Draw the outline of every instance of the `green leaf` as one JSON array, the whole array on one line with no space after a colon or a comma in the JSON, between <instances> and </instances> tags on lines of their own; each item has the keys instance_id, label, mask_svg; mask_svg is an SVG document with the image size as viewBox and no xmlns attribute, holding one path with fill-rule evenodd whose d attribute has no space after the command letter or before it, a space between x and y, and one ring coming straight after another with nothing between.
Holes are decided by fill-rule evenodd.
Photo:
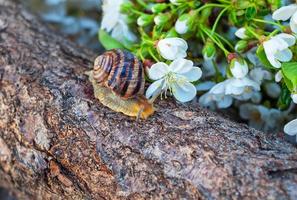
<instances>
[{"instance_id":1,"label":"green leaf","mask_svg":"<svg viewBox=\"0 0 297 200\"><path fill-rule=\"evenodd\" d=\"M249 20L253 19L256 15L257 11L255 7L248 7L245 12L245 17L248 21Z\"/></svg>"},{"instance_id":2,"label":"green leaf","mask_svg":"<svg viewBox=\"0 0 297 200\"><path fill-rule=\"evenodd\" d=\"M280 96L277 103L278 107L283 110L287 109L289 107L292 100L291 99L291 93L287 87L285 83L284 85L283 83Z\"/></svg>"},{"instance_id":3,"label":"green leaf","mask_svg":"<svg viewBox=\"0 0 297 200\"><path fill-rule=\"evenodd\" d=\"M103 46L106 50L121 48L121 49L125 48L123 44L122 44L118 41L110 36L107 32L102 29L100 29L98 33L98 36L99 40Z\"/></svg>"},{"instance_id":4,"label":"green leaf","mask_svg":"<svg viewBox=\"0 0 297 200\"><path fill-rule=\"evenodd\" d=\"M287 86L291 92L296 92L297 88L297 62L291 62L287 63L283 63L282 66L282 72L285 82Z\"/></svg>"},{"instance_id":5,"label":"green leaf","mask_svg":"<svg viewBox=\"0 0 297 200\"><path fill-rule=\"evenodd\" d=\"M275 69L270 63L268 60L264 50L264 48L262 44L261 46L259 46L256 53L260 61L266 68L271 69Z\"/></svg>"},{"instance_id":6,"label":"green leaf","mask_svg":"<svg viewBox=\"0 0 297 200\"><path fill-rule=\"evenodd\" d=\"M229 19L233 24L237 24L238 23L237 14L236 16L236 11L232 10L229 14Z\"/></svg>"}]
</instances>

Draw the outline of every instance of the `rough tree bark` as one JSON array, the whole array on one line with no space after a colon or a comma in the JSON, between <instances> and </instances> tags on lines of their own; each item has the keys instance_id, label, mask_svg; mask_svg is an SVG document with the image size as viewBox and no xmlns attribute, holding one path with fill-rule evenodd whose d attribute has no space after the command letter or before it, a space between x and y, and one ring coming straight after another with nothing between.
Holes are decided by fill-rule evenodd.
<instances>
[{"instance_id":1,"label":"rough tree bark","mask_svg":"<svg viewBox=\"0 0 297 200\"><path fill-rule=\"evenodd\" d=\"M0 186L8 188L20 199L178 199L297 199L297 148L286 142L282 138L259 132L249 128L245 125L235 123L201 108L178 105L171 101L158 102L156 106L159 110L154 116L145 121L138 121L114 112L104 107L93 97L91 85L83 73L90 68L95 55L66 41L48 30L30 14L9 0L0 0Z\"/></svg>"}]
</instances>

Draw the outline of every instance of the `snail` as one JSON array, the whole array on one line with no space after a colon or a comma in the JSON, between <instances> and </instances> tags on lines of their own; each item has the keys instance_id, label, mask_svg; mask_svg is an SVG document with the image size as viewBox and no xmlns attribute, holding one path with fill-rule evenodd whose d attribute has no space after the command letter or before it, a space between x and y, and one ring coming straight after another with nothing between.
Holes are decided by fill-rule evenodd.
<instances>
[{"instance_id":1,"label":"snail","mask_svg":"<svg viewBox=\"0 0 297 200\"><path fill-rule=\"evenodd\" d=\"M117 112L121 112L126 115L139 118L146 119L154 113L154 108L151 102L145 98L144 94L145 78L144 69L141 61L131 53L127 51L119 49L113 49L106 52L96 58L94 64L93 70L86 73L89 77L89 81L92 83L95 97L104 105Z\"/></svg>"}]
</instances>

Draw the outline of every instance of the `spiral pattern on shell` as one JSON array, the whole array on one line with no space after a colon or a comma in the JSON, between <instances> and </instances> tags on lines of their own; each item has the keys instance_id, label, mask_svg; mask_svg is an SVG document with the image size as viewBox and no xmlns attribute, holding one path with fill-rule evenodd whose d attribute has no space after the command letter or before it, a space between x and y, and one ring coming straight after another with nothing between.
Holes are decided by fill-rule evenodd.
<instances>
[{"instance_id":1,"label":"spiral pattern on shell","mask_svg":"<svg viewBox=\"0 0 297 200\"><path fill-rule=\"evenodd\" d=\"M118 49L114 49L106 52L103 54L97 57L94 64L94 68L93 72L94 78L98 84L101 84L110 89L117 95L125 99L134 97L138 95L143 95L145 82L144 71L142 63L138 58L131 53L127 51Z\"/></svg>"}]
</instances>

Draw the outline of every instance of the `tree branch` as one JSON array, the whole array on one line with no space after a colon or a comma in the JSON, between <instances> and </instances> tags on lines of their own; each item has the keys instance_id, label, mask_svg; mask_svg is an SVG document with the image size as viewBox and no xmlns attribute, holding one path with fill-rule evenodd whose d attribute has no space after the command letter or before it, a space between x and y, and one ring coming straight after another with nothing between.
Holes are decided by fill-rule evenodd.
<instances>
[{"instance_id":1,"label":"tree branch","mask_svg":"<svg viewBox=\"0 0 297 200\"><path fill-rule=\"evenodd\" d=\"M285 142L282 138L259 132L249 128L245 125L235 123L216 114L198 107L189 107L177 104L172 101L157 102L156 106L158 110L154 116L145 121L138 121L110 110L100 104L93 96L92 87L84 73L92 67L92 62L96 55L74 45L50 31L20 6L8 0L0 0L0 186L10 189L20 199L182 199L297 199L297 151L294 146Z\"/></svg>"}]
</instances>

